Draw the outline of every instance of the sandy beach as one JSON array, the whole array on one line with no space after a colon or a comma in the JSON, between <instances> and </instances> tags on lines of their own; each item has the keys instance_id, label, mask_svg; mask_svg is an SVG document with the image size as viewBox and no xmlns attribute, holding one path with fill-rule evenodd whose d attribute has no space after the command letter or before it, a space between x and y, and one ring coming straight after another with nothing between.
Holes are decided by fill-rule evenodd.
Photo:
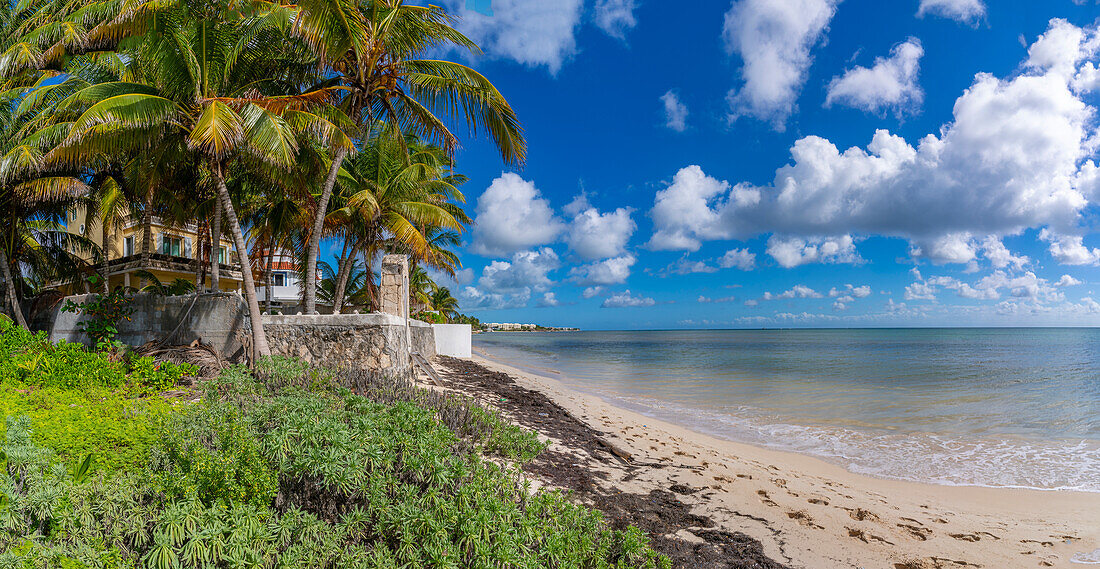
<instances>
[{"instance_id":1,"label":"sandy beach","mask_svg":"<svg viewBox=\"0 0 1100 569\"><path fill-rule=\"evenodd\" d=\"M616 460L612 453L543 433L551 440L550 452L569 457L558 467L544 468L550 475L540 482L551 485L565 467L591 471L600 495L668 496L688 507L691 515L669 539L689 543L717 542L715 530L752 537L770 560L794 568L869 568L910 569L973 567L1085 567L1070 561L1074 555L1100 549L1100 494L972 487L956 487L878 479L857 474L815 458L721 440L614 406L596 397L567 388L562 383L474 355L473 364L511 377L517 386L545 395L568 415L592 428L607 443L630 457ZM447 373L447 363L440 366L454 382L447 387L485 399L501 395L463 386L462 375L471 371ZM743 561L739 564L701 563L700 567L766 567L770 565ZM543 432L538 423L544 412L522 423Z\"/></svg>"}]
</instances>

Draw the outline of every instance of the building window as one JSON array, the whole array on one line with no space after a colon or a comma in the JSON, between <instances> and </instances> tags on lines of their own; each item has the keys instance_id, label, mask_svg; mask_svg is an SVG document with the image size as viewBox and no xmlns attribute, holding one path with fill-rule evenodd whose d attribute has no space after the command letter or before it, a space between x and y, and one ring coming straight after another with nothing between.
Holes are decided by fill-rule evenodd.
<instances>
[{"instance_id":1,"label":"building window","mask_svg":"<svg viewBox=\"0 0 1100 569\"><path fill-rule=\"evenodd\" d=\"M134 246L135 244L135 240L134 236L125 237L123 247L123 256L131 256L135 254Z\"/></svg>"},{"instance_id":2,"label":"building window","mask_svg":"<svg viewBox=\"0 0 1100 569\"><path fill-rule=\"evenodd\" d=\"M219 247L218 260L219 264L226 264L227 251L225 247Z\"/></svg>"},{"instance_id":3,"label":"building window","mask_svg":"<svg viewBox=\"0 0 1100 569\"><path fill-rule=\"evenodd\" d=\"M164 235L162 243L162 253L166 255L177 256L182 256L182 239L174 236Z\"/></svg>"},{"instance_id":4,"label":"building window","mask_svg":"<svg viewBox=\"0 0 1100 569\"><path fill-rule=\"evenodd\" d=\"M273 275L273 280L274 286L287 286L287 274L284 272L275 272Z\"/></svg>"}]
</instances>

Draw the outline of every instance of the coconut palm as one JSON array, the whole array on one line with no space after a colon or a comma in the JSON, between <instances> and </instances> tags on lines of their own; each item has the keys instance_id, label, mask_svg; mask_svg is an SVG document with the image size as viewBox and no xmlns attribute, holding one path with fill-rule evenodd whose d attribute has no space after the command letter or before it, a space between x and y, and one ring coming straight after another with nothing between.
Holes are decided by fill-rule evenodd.
<instances>
[{"instance_id":1,"label":"coconut palm","mask_svg":"<svg viewBox=\"0 0 1100 569\"><path fill-rule=\"evenodd\" d=\"M246 168L256 173L285 171L293 167L300 137L312 136L337 149L350 148L351 142L330 119L335 116L324 107L333 98L331 86L304 91L315 65L301 45L289 39L281 26L291 18L291 8L257 2L246 7L228 0L199 3L154 0L144 4L149 15L135 19L134 10L127 10L120 35L137 40L137 46L131 54L133 80L94 84L79 90L58 105L58 114L67 126L67 136L48 158L62 165L125 151L142 151L156 155L191 154L212 181L241 263L243 290L252 324L254 357L271 354L264 331L244 232L226 181L231 168Z\"/></svg>"},{"instance_id":2,"label":"coconut palm","mask_svg":"<svg viewBox=\"0 0 1100 569\"><path fill-rule=\"evenodd\" d=\"M339 201L347 204L329 216L333 225L340 226L353 252L345 258L355 258L358 252L364 259L365 265L385 251L398 251L412 255L414 259L433 259L430 243L422 228L440 228L459 232L465 227L447 205L464 198L450 181L450 174L429 158L434 152L414 152L410 162L408 150L422 146L413 136L393 135L389 128L379 124L368 145L345 163ZM373 290L373 281L366 286Z\"/></svg>"},{"instance_id":3,"label":"coconut palm","mask_svg":"<svg viewBox=\"0 0 1100 569\"><path fill-rule=\"evenodd\" d=\"M428 305L443 318L445 322L449 322L457 312L459 302L452 294L448 288L442 287L436 287L431 292L428 299Z\"/></svg>"},{"instance_id":4,"label":"coconut palm","mask_svg":"<svg viewBox=\"0 0 1100 569\"><path fill-rule=\"evenodd\" d=\"M360 137L360 149L364 146L376 121L383 120L394 130L401 129L423 140L435 142L452 154L458 140L443 120L465 121L471 132L483 131L493 139L506 163L522 165L526 154L526 146L521 127L512 108L492 83L471 68L452 62L425 58L425 54L434 53L453 47L479 54L477 46L453 27L454 18L437 6L412 6L401 0L304 0L297 3L299 10L296 31L312 48L338 85L346 89L339 106L352 120ZM322 233L331 197L344 161L353 148L334 148L329 169L317 201L306 261L306 274L315 274ZM304 303L307 314L315 311L316 287L311 280L306 283Z\"/></svg>"}]
</instances>

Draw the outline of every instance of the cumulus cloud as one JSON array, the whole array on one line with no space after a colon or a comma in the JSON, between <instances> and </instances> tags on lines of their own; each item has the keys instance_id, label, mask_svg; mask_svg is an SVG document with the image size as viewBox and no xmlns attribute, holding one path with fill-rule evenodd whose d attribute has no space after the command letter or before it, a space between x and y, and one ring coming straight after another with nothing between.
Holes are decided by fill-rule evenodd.
<instances>
[{"instance_id":1,"label":"cumulus cloud","mask_svg":"<svg viewBox=\"0 0 1100 569\"><path fill-rule=\"evenodd\" d=\"M582 297L586 299L592 298L601 295L604 291L604 287L600 286L592 286L584 289L582 293Z\"/></svg>"},{"instance_id":2,"label":"cumulus cloud","mask_svg":"<svg viewBox=\"0 0 1100 569\"><path fill-rule=\"evenodd\" d=\"M710 265L703 261L693 261L686 255L674 262L658 273L659 276L678 275L682 275L698 273L713 273L718 271L718 268Z\"/></svg>"},{"instance_id":3,"label":"cumulus cloud","mask_svg":"<svg viewBox=\"0 0 1100 569\"><path fill-rule=\"evenodd\" d=\"M556 307L560 305L560 301L556 298L556 294L552 292L545 292L540 300L539 299L538 306L541 307Z\"/></svg>"},{"instance_id":4,"label":"cumulus cloud","mask_svg":"<svg viewBox=\"0 0 1100 569\"><path fill-rule=\"evenodd\" d=\"M555 75L565 62L576 53L575 31L579 26L583 9L583 0L556 0L552 3L541 0L492 0L492 14L488 15L466 8L467 0L444 0L443 4L453 13L460 15L459 29L478 44L488 57L513 60L521 64L536 67L545 67Z\"/></svg>"},{"instance_id":5,"label":"cumulus cloud","mask_svg":"<svg viewBox=\"0 0 1100 569\"><path fill-rule=\"evenodd\" d=\"M834 287L830 289L828 296L832 298L841 298L845 297L858 298L865 298L871 295L872 291L870 285L864 285L856 287L851 284L846 284L844 288L839 289Z\"/></svg>"},{"instance_id":6,"label":"cumulus cloud","mask_svg":"<svg viewBox=\"0 0 1100 569\"><path fill-rule=\"evenodd\" d=\"M1065 296L1057 289L1058 283L1053 284L1030 271L1014 276L1003 270L997 270L974 282L970 283L948 276L937 276L913 283L906 288L905 300L934 300L940 289L955 291L958 297L979 300L1000 300L1005 292L1013 299L1024 299L1033 303L1062 302Z\"/></svg>"},{"instance_id":7,"label":"cumulus cloud","mask_svg":"<svg viewBox=\"0 0 1100 569\"><path fill-rule=\"evenodd\" d=\"M675 175L669 187L656 193L654 206L649 213L657 229L647 245L653 250L698 250L703 240L730 238L732 231L722 226L719 213L709 204L720 196L726 196L736 205L749 208L760 200L759 190L746 187L730 188L730 184L706 175L700 167L692 165L682 169Z\"/></svg>"},{"instance_id":8,"label":"cumulus cloud","mask_svg":"<svg viewBox=\"0 0 1100 569\"><path fill-rule=\"evenodd\" d=\"M1044 228L1040 233L1040 239L1049 242L1049 251L1052 257L1060 263L1067 265L1095 265L1100 264L1100 248L1089 248L1083 244L1083 236L1075 235L1058 235Z\"/></svg>"},{"instance_id":9,"label":"cumulus cloud","mask_svg":"<svg viewBox=\"0 0 1100 569\"><path fill-rule=\"evenodd\" d=\"M635 6L635 0L597 0L595 7L595 24L610 36L624 40L626 32L633 28L637 22L634 14Z\"/></svg>"},{"instance_id":10,"label":"cumulus cloud","mask_svg":"<svg viewBox=\"0 0 1100 569\"><path fill-rule=\"evenodd\" d=\"M666 126L671 129L678 132L684 132L687 127L686 121L688 114L688 110L685 104L681 102L678 96L673 90L670 90L659 98L663 104L666 122Z\"/></svg>"},{"instance_id":11,"label":"cumulus cloud","mask_svg":"<svg viewBox=\"0 0 1100 569\"><path fill-rule=\"evenodd\" d=\"M706 304L713 303L726 303L736 301L736 297L732 296L717 298L713 298L701 295L697 298L697 302Z\"/></svg>"},{"instance_id":12,"label":"cumulus cloud","mask_svg":"<svg viewBox=\"0 0 1100 569\"><path fill-rule=\"evenodd\" d=\"M543 293L554 284L548 274L560 267L559 257L552 249L545 247L541 249L518 252L513 255L509 261L495 261L483 268L482 273L475 286L467 286L461 289L458 298L463 309L489 309L516 308L526 306L534 293Z\"/></svg>"},{"instance_id":13,"label":"cumulus cloud","mask_svg":"<svg viewBox=\"0 0 1100 569\"><path fill-rule=\"evenodd\" d=\"M920 0L917 16L922 17L929 14L956 20L963 23L976 26L986 14L986 8L982 0Z\"/></svg>"},{"instance_id":14,"label":"cumulus cloud","mask_svg":"<svg viewBox=\"0 0 1100 569\"><path fill-rule=\"evenodd\" d=\"M473 311L488 310L495 310L526 307L530 299L529 291L514 295L508 295L485 292L473 286L466 286L459 292L458 299L463 310Z\"/></svg>"},{"instance_id":15,"label":"cumulus cloud","mask_svg":"<svg viewBox=\"0 0 1100 569\"><path fill-rule=\"evenodd\" d=\"M539 250L524 251L514 254L510 261L494 261L483 269L478 285L483 290L499 293L514 293L529 289L541 292L553 284L548 274L560 266L559 258L552 249L546 247Z\"/></svg>"},{"instance_id":16,"label":"cumulus cloud","mask_svg":"<svg viewBox=\"0 0 1100 569\"><path fill-rule=\"evenodd\" d=\"M752 271L755 267L756 259L756 255L747 249L733 249L726 252L718 261L720 267L725 268L736 268L743 271Z\"/></svg>"},{"instance_id":17,"label":"cumulus cloud","mask_svg":"<svg viewBox=\"0 0 1100 569\"><path fill-rule=\"evenodd\" d=\"M604 308L618 308L641 307L646 307L655 305L655 299L640 295L636 296L632 295L630 291L627 290L621 293L615 294L605 299L601 306Z\"/></svg>"},{"instance_id":18,"label":"cumulus cloud","mask_svg":"<svg viewBox=\"0 0 1100 569\"><path fill-rule=\"evenodd\" d=\"M564 224L554 213L547 200L542 198L534 183L525 180L515 173L504 173L493 181L478 200L475 212L475 224L471 252L486 256L506 256L520 250L553 242L565 228Z\"/></svg>"},{"instance_id":19,"label":"cumulus cloud","mask_svg":"<svg viewBox=\"0 0 1100 569\"><path fill-rule=\"evenodd\" d=\"M636 263L636 258L630 254L584 265L571 269L570 276L580 286L593 285L603 285L620 284L626 281L630 274L630 268Z\"/></svg>"},{"instance_id":20,"label":"cumulus cloud","mask_svg":"<svg viewBox=\"0 0 1100 569\"><path fill-rule=\"evenodd\" d=\"M826 106L839 104L877 114L890 110L899 115L918 109L923 101L923 92L918 83L920 60L924 53L921 43L915 37L894 47L889 58L877 58L871 68L859 66L848 70L841 76L834 77L828 86Z\"/></svg>"},{"instance_id":21,"label":"cumulus cloud","mask_svg":"<svg viewBox=\"0 0 1100 569\"><path fill-rule=\"evenodd\" d=\"M657 192L651 213L655 231L649 243L651 248L697 250L704 240L744 239L767 233L779 235L779 244L792 237L879 235L909 239L914 255L944 262L975 262L986 236L1016 235L1029 228L1045 228L1052 255L1062 263L1085 264L1100 261L1100 250L1083 246L1079 220L1089 201L1085 194L1098 142L1095 109L1073 90L1074 72L1059 64L1058 57L1079 67L1085 58L1096 58L1100 44L1095 26L1082 31L1077 49L1043 49L1061 56L1028 56L1034 61L1022 72L1004 80L982 72L955 102L952 121L913 144L883 129L876 132L867 146L842 150L825 138L807 135L792 145L790 163L778 169L770 185L733 184L707 176L698 165L681 168L668 188ZM1042 39L1068 25L1056 19ZM793 253L785 257L791 265L803 257Z\"/></svg>"},{"instance_id":22,"label":"cumulus cloud","mask_svg":"<svg viewBox=\"0 0 1100 569\"><path fill-rule=\"evenodd\" d=\"M776 294L766 291L760 300L766 301L792 299L798 298L802 299L807 298L817 299L824 298L822 294L807 286L799 284L784 292Z\"/></svg>"},{"instance_id":23,"label":"cumulus cloud","mask_svg":"<svg viewBox=\"0 0 1100 569\"><path fill-rule=\"evenodd\" d=\"M790 237L781 237L773 235L768 242L766 251L782 268L791 268L810 263L841 264L857 264L863 262L855 247L853 238L849 235L825 238L817 237L812 238Z\"/></svg>"},{"instance_id":24,"label":"cumulus cloud","mask_svg":"<svg viewBox=\"0 0 1100 569\"><path fill-rule=\"evenodd\" d=\"M569 228L566 240L573 251L586 260L602 259L623 254L627 243L637 227L631 216L633 210L629 208L619 208L612 212L602 213L585 203L583 210L577 213ZM576 209L574 205L579 203L575 199L568 209Z\"/></svg>"},{"instance_id":25,"label":"cumulus cloud","mask_svg":"<svg viewBox=\"0 0 1100 569\"><path fill-rule=\"evenodd\" d=\"M725 15L723 36L728 53L739 55L743 63L740 71L742 86L729 92L732 119L748 116L771 122L777 130L782 130L786 120L794 110L796 101L812 61L811 50L821 42L840 0L735 0Z\"/></svg>"},{"instance_id":26,"label":"cumulus cloud","mask_svg":"<svg viewBox=\"0 0 1100 569\"><path fill-rule=\"evenodd\" d=\"M1060 287L1064 287L1075 286L1082 284L1082 281L1079 280L1068 274L1063 274L1060 279L1056 282L1054 286Z\"/></svg>"}]
</instances>

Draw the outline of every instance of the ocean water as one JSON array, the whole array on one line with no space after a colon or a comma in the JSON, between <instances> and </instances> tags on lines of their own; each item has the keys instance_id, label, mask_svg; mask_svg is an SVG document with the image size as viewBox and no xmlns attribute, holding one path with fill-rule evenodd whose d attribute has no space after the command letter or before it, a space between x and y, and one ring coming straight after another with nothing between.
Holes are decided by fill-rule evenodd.
<instances>
[{"instance_id":1,"label":"ocean water","mask_svg":"<svg viewBox=\"0 0 1100 569\"><path fill-rule=\"evenodd\" d=\"M559 379L572 388L598 395L611 403L722 438L817 456L862 474L932 483L1100 492L1100 329L996 329L739 330L546 333L493 333L476 335L473 346L491 359Z\"/></svg>"}]
</instances>

